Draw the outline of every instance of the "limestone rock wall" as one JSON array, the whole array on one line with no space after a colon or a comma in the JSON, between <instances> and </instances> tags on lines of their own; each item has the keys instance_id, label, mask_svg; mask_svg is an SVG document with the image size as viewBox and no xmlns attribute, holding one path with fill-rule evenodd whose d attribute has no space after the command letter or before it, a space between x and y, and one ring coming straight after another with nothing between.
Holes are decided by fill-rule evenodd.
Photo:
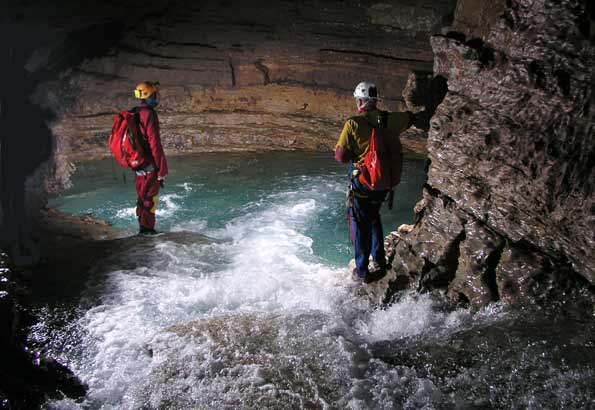
<instances>
[{"instance_id":1,"label":"limestone rock wall","mask_svg":"<svg viewBox=\"0 0 595 410\"><path fill-rule=\"evenodd\" d=\"M56 112L59 119L53 123L53 131L57 139L57 162L61 164L108 156L106 141L114 113L133 106L132 89L139 80L160 80L162 101L159 108L164 146L168 153L225 150L265 149L278 150L332 150L344 119L354 113L353 87L362 80L375 81L379 87L384 106L391 109L399 108L403 101L401 93L411 71L432 72L433 56L429 42L430 36L451 22L455 0L429 1L394 0L381 2L334 1L268 2L261 1L233 2L196 2L176 0L163 5L149 1L143 10L110 9L104 12L104 22L95 15L86 27L74 33L84 33L93 39L100 54L62 71L58 80L45 82L37 91L36 100ZM66 53L64 49L46 53L50 65ZM62 23L65 38L72 35L71 23ZM80 55L83 48L80 35L77 41Z\"/></svg>"},{"instance_id":2,"label":"limestone rock wall","mask_svg":"<svg viewBox=\"0 0 595 410\"><path fill-rule=\"evenodd\" d=\"M472 23L462 28L469 36L457 32L431 38L435 55L434 74L447 78L448 92L432 120L428 141L428 155L431 162L423 199L418 205L418 221L413 230L391 242L392 270L386 283L393 281L393 288L413 288L419 290L441 290L454 299L468 301L477 308L497 299L513 303L560 297L573 288L593 289L595 282L595 197L594 193L595 175L593 64L595 55L593 6L581 1L514 0L493 8L498 13L490 18L460 9L468 2L460 2L455 20L464 15L495 21L484 41L485 26L474 32Z\"/></svg>"}]
</instances>

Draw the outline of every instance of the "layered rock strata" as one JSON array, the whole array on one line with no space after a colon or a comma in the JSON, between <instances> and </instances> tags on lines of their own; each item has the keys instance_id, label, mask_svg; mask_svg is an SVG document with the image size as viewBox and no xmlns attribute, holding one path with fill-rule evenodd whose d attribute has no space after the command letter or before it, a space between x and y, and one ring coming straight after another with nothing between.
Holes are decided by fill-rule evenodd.
<instances>
[{"instance_id":1,"label":"layered rock strata","mask_svg":"<svg viewBox=\"0 0 595 410\"><path fill-rule=\"evenodd\" d=\"M59 80L45 82L37 91L36 100L57 114L52 129L56 139L56 162L59 176L68 175L68 163L110 156L106 144L114 113L133 106L132 90L137 81L160 80L162 101L159 109L164 147L167 153L233 150L331 150L346 117L354 114L353 88L359 81L375 81L380 89L383 105L390 109L402 108L401 92L411 71L432 72L433 59L428 37L452 20L455 0L413 2L409 0L365 3L351 1L270 3L261 1L196 4L190 1L178 0L161 9L150 1L143 10L103 10L105 18L88 20L88 25L75 31L67 19L57 25L76 53L83 54L91 47L98 54L72 66L62 68ZM37 65L53 66L73 53L60 47L38 53ZM426 141L412 134L410 147L422 151ZM94 42L85 46L84 38Z\"/></svg>"},{"instance_id":2,"label":"layered rock strata","mask_svg":"<svg viewBox=\"0 0 595 410\"><path fill-rule=\"evenodd\" d=\"M560 298L573 289L580 288L592 293L595 285L595 224L593 115L595 111L593 88L594 34L594 8L581 1L538 1L516 0L501 4L502 13L490 19L496 22L483 42L483 32L473 32L468 24L464 28L472 38L459 32L431 38L435 56L434 73L448 80L448 92L433 118L428 140L429 174L422 199L416 208L418 221L412 231L390 239L389 254L394 255L390 274L377 288L387 289L392 282L392 289L441 290L454 300L467 301L477 308L498 300L513 303ZM460 6L456 11L465 15Z\"/></svg>"}]
</instances>

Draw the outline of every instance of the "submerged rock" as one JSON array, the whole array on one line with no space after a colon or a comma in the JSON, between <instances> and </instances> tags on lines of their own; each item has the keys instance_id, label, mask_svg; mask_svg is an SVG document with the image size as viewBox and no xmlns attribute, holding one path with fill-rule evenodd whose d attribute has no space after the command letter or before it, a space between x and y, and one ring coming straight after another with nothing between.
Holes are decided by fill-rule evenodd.
<instances>
[{"instance_id":1,"label":"submerged rock","mask_svg":"<svg viewBox=\"0 0 595 410\"><path fill-rule=\"evenodd\" d=\"M378 310L359 317L328 315L323 312L224 313L190 323L173 326L153 338L146 347L150 358L149 370L141 386L136 386L129 396L135 399L129 402L131 408L167 409L343 409L442 408L512 408L534 405L540 408L586 409L592 400L594 322L585 319L580 310L572 317L534 307L526 310L509 310L497 305L476 315L464 310L449 312L427 295L410 295L386 310Z\"/></svg>"},{"instance_id":2,"label":"submerged rock","mask_svg":"<svg viewBox=\"0 0 595 410\"><path fill-rule=\"evenodd\" d=\"M388 253L393 255L391 274L394 289L408 288L445 293L452 299L470 303L477 308L497 300L513 303L564 300L573 292L587 292L592 299L595 282L594 192L595 182L593 131L595 109L592 85L594 79L593 10L580 1L537 1L514 0L481 10L496 14L478 16L473 2L459 2L455 26L474 38L458 33L432 37L432 46L435 54L434 73L448 79L448 92L432 120L428 143L430 166L422 204L416 211L418 220L413 230L389 245ZM489 30L474 23L462 25L467 16L494 23Z\"/></svg>"},{"instance_id":3,"label":"submerged rock","mask_svg":"<svg viewBox=\"0 0 595 410\"><path fill-rule=\"evenodd\" d=\"M474 319L468 324L461 324L450 330L446 338L437 330L429 330L424 336L379 341L369 345L372 358L370 369L384 371L384 383L392 381L395 388L386 390L383 395L384 402L392 402L394 408L423 408L428 405L437 408L504 409L516 408L577 409L590 408L594 395L592 384L594 375L591 363L595 361L595 352L592 341L595 334L594 323L578 316L574 320L567 317L556 317L556 313L549 315L542 311L528 309L524 311L511 312L486 320L479 315L473 315ZM373 389L378 380L370 370L370 385Z\"/></svg>"},{"instance_id":4,"label":"submerged rock","mask_svg":"<svg viewBox=\"0 0 595 410\"><path fill-rule=\"evenodd\" d=\"M297 313L293 315L259 314L253 313L235 314L215 316L215 317L169 328L167 332L156 336L150 344L149 349L152 359L151 370L146 383L138 394L139 400L138 405L148 409L225 408L260 409L306 409L345 408L337 403L348 392L352 377L352 355L343 346L351 344L332 331L333 325L322 313Z\"/></svg>"}]
</instances>

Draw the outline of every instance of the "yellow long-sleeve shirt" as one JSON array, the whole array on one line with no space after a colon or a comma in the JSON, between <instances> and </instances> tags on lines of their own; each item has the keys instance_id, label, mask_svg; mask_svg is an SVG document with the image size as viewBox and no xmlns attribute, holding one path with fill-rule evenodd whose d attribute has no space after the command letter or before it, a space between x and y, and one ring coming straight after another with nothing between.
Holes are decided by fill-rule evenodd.
<instances>
[{"instance_id":1,"label":"yellow long-sleeve shirt","mask_svg":"<svg viewBox=\"0 0 595 410\"><path fill-rule=\"evenodd\" d=\"M373 126L372 124L379 124L380 116L380 111L374 110L360 115L349 118L345 123L336 146L348 151L352 154L352 161L354 165L359 166L363 164L366 153L368 152ZM390 134L397 138L404 131L411 126L413 115L408 112L389 112L387 116L387 128Z\"/></svg>"}]
</instances>

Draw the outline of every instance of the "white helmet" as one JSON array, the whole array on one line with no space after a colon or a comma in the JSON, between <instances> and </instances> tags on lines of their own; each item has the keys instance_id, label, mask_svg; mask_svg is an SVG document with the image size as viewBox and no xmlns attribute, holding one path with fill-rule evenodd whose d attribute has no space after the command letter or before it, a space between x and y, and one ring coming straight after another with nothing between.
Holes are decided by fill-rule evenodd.
<instances>
[{"instance_id":1,"label":"white helmet","mask_svg":"<svg viewBox=\"0 0 595 410\"><path fill-rule=\"evenodd\" d=\"M366 100L371 100L373 101L378 99L378 94L376 85L370 82L360 82L356 87L353 96L356 98Z\"/></svg>"}]
</instances>

